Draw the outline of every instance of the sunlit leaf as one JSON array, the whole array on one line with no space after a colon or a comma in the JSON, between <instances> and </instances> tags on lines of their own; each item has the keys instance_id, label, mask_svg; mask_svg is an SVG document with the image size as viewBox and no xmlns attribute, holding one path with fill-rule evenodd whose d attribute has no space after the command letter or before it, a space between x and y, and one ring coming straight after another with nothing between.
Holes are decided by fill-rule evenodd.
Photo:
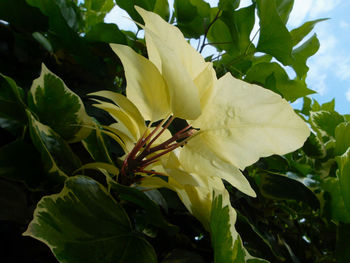
<instances>
[{"instance_id":1,"label":"sunlit leaf","mask_svg":"<svg viewBox=\"0 0 350 263\"><path fill-rule=\"evenodd\" d=\"M234 262L241 263L267 263L267 261L262 259L252 257L248 253L244 248L240 237L234 228L236 217L235 213L233 209L223 203L223 195L214 196L212 203L212 207L210 221L210 231L212 244L214 252L214 263L230 263ZM235 234L232 234L234 230Z\"/></svg>"},{"instance_id":2,"label":"sunlit leaf","mask_svg":"<svg viewBox=\"0 0 350 263\"><path fill-rule=\"evenodd\" d=\"M338 125L335 130L335 140L336 138L335 147L335 154L337 155L341 155L345 153L350 146L350 123L348 122L343 122Z\"/></svg>"},{"instance_id":3,"label":"sunlit leaf","mask_svg":"<svg viewBox=\"0 0 350 263\"><path fill-rule=\"evenodd\" d=\"M88 136L91 130L92 129L83 126L92 124L91 118L87 114L84 106L79 96L68 89L62 80L46 68L46 67L43 63L40 77L34 80L28 96L28 101L29 107L36 115L43 124L47 125L69 142L75 142L80 141Z\"/></svg>"},{"instance_id":4,"label":"sunlit leaf","mask_svg":"<svg viewBox=\"0 0 350 263\"><path fill-rule=\"evenodd\" d=\"M328 19L319 19L315 20L306 22L301 26L297 28L290 31L290 33L292 37L293 46L297 45L298 43L312 31L315 25L319 22L327 20Z\"/></svg>"},{"instance_id":5,"label":"sunlit leaf","mask_svg":"<svg viewBox=\"0 0 350 263\"><path fill-rule=\"evenodd\" d=\"M340 192L343 198L345 207L346 207L348 213L350 213L350 190L349 192L350 186L350 148L348 148L348 150L341 156L336 158L338 164L339 170L337 175L338 175L339 182Z\"/></svg>"},{"instance_id":6,"label":"sunlit leaf","mask_svg":"<svg viewBox=\"0 0 350 263\"><path fill-rule=\"evenodd\" d=\"M257 3L258 15L260 19L260 35L257 47L258 50L272 55L280 61L285 65L289 64L291 62L292 42L292 38L278 13L276 5L276 0L267 1L261 0L257 0L256 3Z\"/></svg>"},{"instance_id":7,"label":"sunlit leaf","mask_svg":"<svg viewBox=\"0 0 350 263\"><path fill-rule=\"evenodd\" d=\"M315 33L311 38L306 41L300 46L298 48L294 49L292 53L293 59L292 66L295 71L300 78L304 78L309 69L307 65L306 64L307 59L313 55L317 52L320 46L320 45L319 41Z\"/></svg>"},{"instance_id":8,"label":"sunlit leaf","mask_svg":"<svg viewBox=\"0 0 350 263\"><path fill-rule=\"evenodd\" d=\"M307 87L305 82L301 80L294 79L290 79L285 71L279 64L274 62L272 63L263 62L253 66L247 73L245 80L249 82L263 85L264 87L282 95L286 99L290 101L294 101L298 98L303 97L307 95L315 93L315 92Z\"/></svg>"},{"instance_id":9,"label":"sunlit leaf","mask_svg":"<svg viewBox=\"0 0 350 263\"><path fill-rule=\"evenodd\" d=\"M331 178L326 178L322 183L322 187L324 191L328 192L330 196L326 201L325 210L329 210L331 217L333 220L342 222L346 223L350 223L350 213L345 206L345 204L340 184L338 178L330 177ZM349 192L348 189L347 192Z\"/></svg>"},{"instance_id":10,"label":"sunlit leaf","mask_svg":"<svg viewBox=\"0 0 350 263\"><path fill-rule=\"evenodd\" d=\"M342 116L338 113L334 111L319 111L315 112L311 112L310 116L312 124L325 133L326 135L334 137L335 135L335 130L338 125L343 122L344 122L344 117Z\"/></svg>"},{"instance_id":11,"label":"sunlit leaf","mask_svg":"<svg viewBox=\"0 0 350 263\"><path fill-rule=\"evenodd\" d=\"M151 245L139 235L133 232L128 216L124 210L106 190L103 186L88 177L78 176L67 179L65 183L65 187L60 193L53 195L44 197L38 204L34 214L34 218L24 235L33 237L45 243L49 247L60 262L82 263L109 262L132 262L149 263L156 262L156 255Z\"/></svg>"}]
</instances>

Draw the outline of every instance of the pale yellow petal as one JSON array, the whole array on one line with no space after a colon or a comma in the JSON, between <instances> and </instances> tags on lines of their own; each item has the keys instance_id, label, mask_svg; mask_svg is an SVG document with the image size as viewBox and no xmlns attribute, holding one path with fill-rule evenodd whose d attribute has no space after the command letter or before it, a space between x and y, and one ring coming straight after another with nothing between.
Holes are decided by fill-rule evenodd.
<instances>
[{"instance_id":1,"label":"pale yellow petal","mask_svg":"<svg viewBox=\"0 0 350 263\"><path fill-rule=\"evenodd\" d=\"M200 115L201 111L199 92L197 87L195 85L193 80L184 66L179 59L176 53L170 48L160 41L158 36L151 31L146 29L146 34L151 35L153 40L158 43L157 49L161 57L162 63L162 75L167 85L169 93L171 110L175 116L180 118L187 119L195 119Z\"/></svg>"},{"instance_id":2,"label":"pale yellow petal","mask_svg":"<svg viewBox=\"0 0 350 263\"><path fill-rule=\"evenodd\" d=\"M217 177L225 180L235 187L239 190L248 195L255 197L256 195L254 191L251 187L248 181L240 171L234 166L230 163L225 161L218 157L217 153L215 152L207 145L206 140L203 140L201 133L190 140L181 151L180 156L180 161L183 168L190 173L194 173L199 175L203 177Z\"/></svg>"},{"instance_id":3,"label":"pale yellow petal","mask_svg":"<svg viewBox=\"0 0 350 263\"><path fill-rule=\"evenodd\" d=\"M192 120L198 117L200 113L200 109L206 101L205 97L212 88L212 83L216 80L215 73L212 68L211 63L205 62L204 58L188 43L179 29L169 24L156 14L149 12L138 7L135 7L145 21L145 36L149 58L157 67L162 74L168 86L173 111L176 116L186 119ZM207 74L213 71L214 74Z\"/></svg>"},{"instance_id":4,"label":"pale yellow petal","mask_svg":"<svg viewBox=\"0 0 350 263\"><path fill-rule=\"evenodd\" d=\"M142 134L145 129L145 121L137 107L127 98L123 95L115 92L104 90L103 91L99 91L94 93L88 94L90 95L103 97L108 99L115 103L117 105L134 120Z\"/></svg>"},{"instance_id":5,"label":"pale yellow petal","mask_svg":"<svg viewBox=\"0 0 350 263\"><path fill-rule=\"evenodd\" d=\"M169 98L168 91L163 78L156 67L152 62L137 53L129 47L127 46L115 44L110 44L112 49L119 57L124 67L127 84L127 97L136 105L143 115L144 119L154 122L164 118L169 115L170 111Z\"/></svg>"},{"instance_id":6,"label":"pale yellow petal","mask_svg":"<svg viewBox=\"0 0 350 263\"><path fill-rule=\"evenodd\" d=\"M254 163L261 157L265 157L275 154L281 155L295 150L301 147L310 133L309 128L301 118L297 116L288 102L273 92L256 85L249 84L245 82L234 78L229 73L218 80L216 89L214 95L210 101L210 107L205 108L202 115L191 124L195 127L199 127L201 131L201 139L205 142L207 147L221 159L241 169ZM196 151L194 144L191 151Z\"/></svg>"},{"instance_id":7,"label":"pale yellow petal","mask_svg":"<svg viewBox=\"0 0 350 263\"><path fill-rule=\"evenodd\" d=\"M119 127L119 129L131 138L134 138L135 142L141 136L142 132L140 128L129 114L128 114L119 107L113 104L105 102L99 101L101 103L97 104L94 104L93 106L101 109L109 113L111 117L115 119L118 123ZM97 101L99 100L94 100Z\"/></svg>"}]
</instances>

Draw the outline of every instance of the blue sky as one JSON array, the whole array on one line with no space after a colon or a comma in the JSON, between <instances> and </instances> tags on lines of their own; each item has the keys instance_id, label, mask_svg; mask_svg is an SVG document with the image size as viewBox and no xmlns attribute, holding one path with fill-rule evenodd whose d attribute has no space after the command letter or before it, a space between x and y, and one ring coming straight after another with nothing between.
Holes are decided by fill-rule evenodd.
<instances>
[{"instance_id":1,"label":"blue sky","mask_svg":"<svg viewBox=\"0 0 350 263\"><path fill-rule=\"evenodd\" d=\"M294 7L287 26L291 29L299 26L307 21L322 18L329 18L331 19L317 24L314 30L311 34L316 33L320 41L321 45L319 52L308 60L308 65L310 69L306 80L308 87L318 92L317 94L311 96L321 103L329 101L335 97L336 103L336 110L343 114L350 114L350 15L350 0L295 0ZM136 31L135 23L124 17L128 15L120 8L115 7L105 18L106 23L117 23L120 28L129 30ZM246 6L250 4L252 0L241 0L241 6ZM301 107L303 101L299 100L292 104L297 108ZM207 0L213 6L217 5L218 0ZM209 48L206 52L213 52ZM168 0L172 4L172 0ZM257 24L255 30L257 30Z\"/></svg>"}]
</instances>

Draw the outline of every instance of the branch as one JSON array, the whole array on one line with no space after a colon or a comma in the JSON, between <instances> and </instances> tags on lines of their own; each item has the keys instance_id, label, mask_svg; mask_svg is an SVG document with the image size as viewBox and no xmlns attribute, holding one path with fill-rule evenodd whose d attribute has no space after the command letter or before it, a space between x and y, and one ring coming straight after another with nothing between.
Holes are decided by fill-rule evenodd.
<instances>
[{"instance_id":1,"label":"branch","mask_svg":"<svg viewBox=\"0 0 350 263\"><path fill-rule=\"evenodd\" d=\"M219 9L215 17L208 26L205 31L204 36L203 42L199 51L200 54L203 50L205 46L205 41L209 30L212 25L219 19L221 13L221 9L220 11Z\"/></svg>"}]
</instances>

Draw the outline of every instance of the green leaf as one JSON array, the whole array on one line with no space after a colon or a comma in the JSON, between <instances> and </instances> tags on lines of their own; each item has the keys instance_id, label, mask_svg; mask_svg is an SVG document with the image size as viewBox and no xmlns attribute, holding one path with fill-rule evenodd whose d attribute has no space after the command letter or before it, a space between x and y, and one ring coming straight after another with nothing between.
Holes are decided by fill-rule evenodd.
<instances>
[{"instance_id":1,"label":"green leaf","mask_svg":"<svg viewBox=\"0 0 350 263\"><path fill-rule=\"evenodd\" d=\"M270 63L263 62L255 65L251 68L247 72L245 80L251 83L255 83L263 85L264 87L282 95L286 99L290 101L294 101L298 98L303 97L307 95L315 93L314 91L307 88L305 82L301 80L291 80L288 76L284 69L276 62Z\"/></svg>"},{"instance_id":2,"label":"green leaf","mask_svg":"<svg viewBox=\"0 0 350 263\"><path fill-rule=\"evenodd\" d=\"M24 181L26 185L33 189L37 189L42 187L49 178L46 177L40 159L40 153L35 149L33 145L20 140L16 140L0 148L0 176L8 178L14 180Z\"/></svg>"},{"instance_id":3,"label":"green leaf","mask_svg":"<svg viewBox=\"0 0 350 263\"><path fill-rule=\"evenodd\" d=\"M261 0L256 0L258 12L258 15L260 19L260 35L257 47L258 50L274 56L277 59L285 65L289 65L292 59L291 55L292 49L292 38L278 13L276 5L276 0L267 1Z\"/></svg>"},{"instance_id":4,"label":"green leaf","mask_svg":"<svg viewBox=\"0 0 350 263\"><path fill-rule=\"evenodd\" d=\"M345 207L347 208L347 212L350 213L350 190L349 192L350 186L350 148L348 148L348 149L342 156L338 157L336 157L337 164L339 169L337 174L338 176L339 182L340 192L343 198Z\"/></svg>"},{"instance_id":5,"label":"green leaf","mask_svg":"<svg viewBox=\"0 0 350 263\"><path fill-rule=\"evenodd\" d=\"M214 251L214 263L233 263L231 262L239 263L266 263L267 261L257 258L250 256L248 252L244 248L240 237L234 228L233 224L235 224L236 218L233 218L233 214L229 212L229 205L223 206L223 196L221 195L214 196L212 203L211 213L210 218L210 230L212 246Z\"/></svg>"},{"instance_id":6,"label":"green leaf","mask_svg":"<svg viewBox=\"0 0 350 263\"><path fill-rule=\"evenodd\" d=\"M70 142L75 142L80 141L88 136L91 129L83 126L90 125L92 121L85 111L85 108L79 96L68 89L62 80L46 68L43 63L40 77L34 80L31 88L28 94L28 103L29 107L38 117L41 123L49 126L66 140Z\"/></svg>"},{"instance_id":7,"label":"green leaf","mask_svg":"<svg viewBox=\"0 0 350 263\"><path fill-rule=\"evenodd\" d=\"M79 29L79 21L77 13L73 3L69 1L65 0L56 0L52 1L40 0L25 0L30 6L38 7L43 14L49 17L49 23L51 28L52 26L55 30L62 32L65 28L67 26L75 31Z\"/></svg>"},{"instance_id":8,"label":"green leaf","mask_svg":"<svg viewBox=\"0 0 350 263\"><path fill-rule=\"evenodd\" d=\"M297 28L290 31L291 37L292 35L292 40L293 46L297 45L300 41L304 39L313 29L315 25L319 22L324 21L329 19L318 19L316 20L306 22L301 26Z\"/></svg>"},{"instance_id":9,"label":"green leaf","mask_svg":"<svg viewBox=\"0 0 350 263\"><path fill-rule=\"evenodd\" d=\"M64 188L60 193L42 198L38 204L34 214L34 219L29 225L24 235L33 237L43 242L48 245L58 260L63 263L89 263L104 262L108 263L117 262L129 262L152 263L157 261L155 253L151 245L144 239L133 231L128 217L121 205L117 203L104 187L92 179L84 176L75 176L66 180Z\"/></svg>"},{"instance_id":10,"label":"green leaf","mask_svg":"<svg viewBox=\"0 0 350 263\"><path fill-rule=\"evenodd\" d=\"M233 56L237 56L245 54L248 50L248 48L251 44L250 38L250 34L254 26L255 18L255 5L253 5L234 11L223 11L221 15L219 20L214 23L211 27L208 33L208 38L211 42L216 43L226 43L224 44L213 44L221 50L226 50L229 54ZM254 44L252 47L254 48Z\"/></svg>"},{"instance_id":11,"label":"green leaf","mask_svg":"<svg viewBox=\"0 0 350 263\"><path fill-rule=\"evenodd\" d=\"M34 39L38 42L49 52L53 52L53 50L52 46L50 42L44 35L39 32L34 32L32 35Z\"/></svg>"},{"instance_id":12,"label":"green leaf","mask_svg":"<svg viewBox=\"0 0 350 263\"><path fill-rule=\"evenodd\" d=\"M89 153L94 160L98 162L102 162L111 163L112 165L113 162L110 156L106 145L106 141L104 136L101 132L101 130L97 124L94 124L93 128L89 136L83 140L82 139L82 143L85 148Z\"/></svg>"},{"instance_id":13,"label":"green leaf","mask_svg":"<svg viewBox=\"0 0 350 263\"><path fill-rule=\"evenodd\" d=\"M332 220L339 222L350 223L350 214L345 206L342 191L339 182L338 178L330 177L329 177L322 181L322 189L327 192L328 192L330 196L330 200L326 200L325 206L325 210L329 210Z\"/></svg>"},{"instance_id":14,"label":"green leaf","mask_svg":"<svg viewBox=\"0 0 350 263\"><path fill-rule=\"evenodd\" d=\"M317 128L322 131L322 135L326 135L330 136L335 137L335 130L338 125L343 122L344 122L344 117L338 113L334 111L319 111L315 112L311 112L310 115L310 119L312 124Z\"/></svg>"},{"instance_id":15,"label":"green leaf","mask_svg":"<svg viewBox=\"0 0 350 263\"><path fill-rule=\"evenodd\" d=\"M302 183L286 176L275 173L269 172L259 172L260 182L259 187L263 195L270 198L282 200L294 200L303 202L309 205L311 208L316 209L320 207L319 201L313 192Z\"/></svg>"},{"instance_id":16,"label":"green leaf","mask_svg":"<svg viewBox=\"0 0 350 263\"><path fill-rule=\"evenodd\" d=\"M32 141L37 150L41 153L41 157L46 171L50 174L62 180L63 180L81 166L79 159L76 157L66 142L55 132L48 126L45 125L36 120L34 116L27 110L27 114L29 122L29 130Z\"/></svg>"},{"instance_id":17,"label":"green leaf","mask_svg":"<svg viewBox=\"0 0 350 263\"><path fill-rule=\"evenodd\" d=\"M164 218L158 205L150 199L144 193L137 189L125 186L118 184L113 181L110 181L111 190L112 189L116 191L120 199L130 202L136 205L145 210L146 214L145 213L145 218L148 224L161 228L165 230L170 234L174 234L179 231L177 227L168 223Z\"/></svg>"},{"instance_id":18,"label":"green leaf","mask_svg":"<svg viewBox=\"0 0 350 263\"><path fill-rule=\"evenodd\" d=\"M85 39L92 42L102 42L109 43L126 44L126 36L119 29L117 25L113 24L98 23L93 26L92 27L86 34Z\"/></svg>"},{"instance_id":19,"label":"green leaf","mask_svg":"<svg viewBox=\"0 0 350 263\"><path fill-rule=\"evenodd\" d=\"M84 18L85 24L85 28L88 29L99 23L102 23L106 14L114 7L114 1L112 0L85 0L82 5L85 9L84 16L85 14L85 20Z\"/></svg>"},{"instance_id":20,"label":"green leaf","mask_svg":"<svg viewBox=\"0 0 350 263\"><path fill-rule=\"evenodd\" d=\"M175 0L174 3L175 14L177 19L177 25L185 36L189 38L198 38L203 35L205 31L211 22L211 10L210 5L202 0Z\"/></svg>"},{"instance_id":21,"label":"green leaf","mask_svg":"<svg viewBox=\"0 0 350 263\"><path fill-rule=\"evenodd\" d=\"M350 228L350 224L339 224L337 231L337 235L336 252L336 257L337 263L346 263L350 262L349 244Z\"/></svg>"},{"instance_id":22,"label":"green leaf","mask_svg":"<svg viewBox=\"0 0 350 263\"><path fill-rule=\"evenodd\" d=\"M320 106L321 111L322 110L329 111L335 111L335 99L332 99L331 101L324 103Z\"/></svg>"},{"instance_id":23,"label":"green leaf","mask_svg":"<svg viewBox=\"0 0 350 263\"><path fill-rule=\"evenodd\" d=\"M229 11L231 12L236 9L239 5L240 4L240 0L219 0L218 7L221 10Z\"/></svg>"},{"instance_id":24,"label":"green leaf","mask_svg":"<svg viewBox=\"0 0 350 263\"><path fill-rule=\"evenodd\" d=\"M292 10L294 2L294 0L277 0L276 5L277 7L277 11L280 17L284 24L286 24L289 18L290 13Z\"/></svg>"},{"instance_id":25,"label":"green leaf","mask_svg":"<svg viewBox=\"0 0 350 263\"><path fill-rule=\"evenodd\" d=\"M350 146L350 122L343 122L338 125L335 130L335 140L336 138L335 147L335 152L334 150L335 155L341 155L345 153Z\"/></svg>"},{"instance_id":26,"label":"green leaf","mask_svg":"<svg viewBox=\"0 0 350 263\"><path fill-rule=\"evenodd\" d=\"M167 4L163 1L165 0L127 0L129 1L121 0L116 0L117 5L123 9L129 14L132 19L139 23L143 23L143 21L141 17L137 12L134 7L135 5L141 7L146 10L149 11L157 11L161 13L157 13L162 16L164 20L168 20L169 11L166 10L167 6Z\"/></svg>"},{"instance_id":27,"label":"green leaf","mask_svg":"<svg viewBox=\"0 0 350 263\"><path fill-rule=\"evenodd\" d=\"M18 87L14 80L9 77L5 76L0 73L0 118L4 118L10 120L16 121L22 123L26 123L26 118L25 111L26 105L24 102L24 93L22 89Z\"/></svg>"},{"instance_id":28,"label":"green leaf","mask_svg":"<svg viewBox=\"0 0 350 263\"><path fill-rule=\"evenodd\" d=\"M309 69L307 65L306 64L307 59L313 55L317 52L320 46L320 43L315 33L313 36L300 46L298 48L294 49L292 53L293 59L292 66L296 73L299 78L305 78L306 74L307 73Z\"/></svg>"},{"instance_id":29,"label":"green leaf","mask_svg":"<svg viewBox=\"0 0 350 263\"><path fill-rule=\"evenodd\" d=\"M309 116L311 110L311 106L312 100L308 97L303 97L303 104L302 108L301 113L307 116Z\"/></svg>"},{"instance_id":30,"label":"green leaf","mask_svg":"<svg viewBox=\"0 0 350 263\"><path fill-rule=\"evenodd\" d=\"M0 19L8 22L15 28L20 29L24 31L34 32L35 31L46 31L48 26L48 22L47 17L41 14L41 12L37 9L28 5L26 1L20 0L13 0L11 1L0 1Z\"/></svg>"},{"instance_id":31,"label":"green leaf","mask_svg":"<svg viewBox=\"0 0 350 263\"><path fill-rule=\"evenodd\" d=\"M170 20L169 19L170 13L169 6L169 2L166 0L156 0L156 2L153 11L154 12L158 14L166 21Z\"/></svg>"},{"instance_id":32,"label":"green leaf","mask_svg":"<svg viewBox=\"0 0 350 263\"><path fill-rule=\"evenodd\" d=\"M310 135L304 144L303 148L302 148L306 155L307 155L312 158L322 158L326 156L326 150L324 145L320 140L315 134L311 133Z\"/></svg>"}]
</instances>

